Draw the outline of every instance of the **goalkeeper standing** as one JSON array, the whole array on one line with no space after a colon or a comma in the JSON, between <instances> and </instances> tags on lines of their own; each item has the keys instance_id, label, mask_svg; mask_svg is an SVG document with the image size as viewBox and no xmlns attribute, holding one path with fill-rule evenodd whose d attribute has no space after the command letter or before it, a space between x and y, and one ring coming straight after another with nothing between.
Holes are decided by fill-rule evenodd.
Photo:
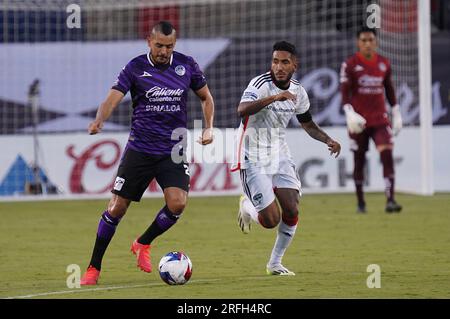
<instances>
[{"instance_id":1,"label":"goalkeeper standing","mask_svg":"<svg viewBox=\"0 0 450 319\"><path fill-rule=\"evenodd\" d=\"M389 213L401 211L402 207L395 201L394 194L395 177L393 155L393 136L397 135L402 127L402 120L400 110L396 100L395 92L391 77L391 68L389 60L376 52L377 45L376 30L364 27L357 32L357 44L359 52L348 58L341 66L340 77L342 100L343 108L345 112L348 130L351 141L351 149L354 154L354 170L353 175L355 183L357 200L358 201L357 212L366 213L366 205L363 192L365 157L369 144L369 138L373 140L380 155L385 183L386 204L385 211ZM385 104L385 92L388 101L392 107L392 126L389 120Z\"/></svg>"}]
</instances>

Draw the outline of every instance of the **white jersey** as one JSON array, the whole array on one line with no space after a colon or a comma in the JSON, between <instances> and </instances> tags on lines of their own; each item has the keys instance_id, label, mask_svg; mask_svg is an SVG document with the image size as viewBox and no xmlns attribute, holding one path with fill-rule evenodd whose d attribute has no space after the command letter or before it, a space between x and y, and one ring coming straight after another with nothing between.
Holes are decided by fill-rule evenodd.
<instances>
[{"instance_id":1,"label":"white jersey","mask_svg":"<svg viewBox=\"0 0 450 319\"><path fill-rule=\"evenodd\" d=\"M310 106L309 98L305 90L298 81L291 79L288 90L298 98L295 104L292 100L280 101L276 101L268 105L257 113L243 118L239 127L236 142L236 148L232 170L243 169L248 167L249 163L256 165L268 165L273 161L283 158L291 159L290 151L285 140L285 129L293 116L307 112ZM270 72L267 72L252 79L243 94L240 102L252 102L281 93L285 91L277 87L272 80Z\"/></svg>"}]
</instances>

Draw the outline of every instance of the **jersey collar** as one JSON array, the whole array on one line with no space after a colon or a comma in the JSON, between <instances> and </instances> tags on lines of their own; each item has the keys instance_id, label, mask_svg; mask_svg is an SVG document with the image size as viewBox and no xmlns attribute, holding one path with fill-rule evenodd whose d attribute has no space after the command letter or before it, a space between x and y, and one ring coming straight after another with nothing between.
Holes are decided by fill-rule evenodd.
<instances>
[{"instance_id":1,"label":"jersey collar","mask_svg":"<svg viewBox=\"0 0 450 319\"><path fill-rule=\"evenodd\" d=\"M155 66L150 57L150 55L151 51L147 53L147 57L148 61L152 67L156 67ZM170 58L169 65L172 65L173 59L173 52Z\"/></svg>"},{"instance_id":2,"label":"jersey collar","mask_svg":"<svg viewBox=\"0 0 450 319\"><path fill-rule=\"evenodd\" d=\"M373 56L370 60L365 57L358 51L357 53L356 53L359 59L364 63L370 65L375 65L378 60L378 55L375 51Z\"/></svg>"}]
</instances>

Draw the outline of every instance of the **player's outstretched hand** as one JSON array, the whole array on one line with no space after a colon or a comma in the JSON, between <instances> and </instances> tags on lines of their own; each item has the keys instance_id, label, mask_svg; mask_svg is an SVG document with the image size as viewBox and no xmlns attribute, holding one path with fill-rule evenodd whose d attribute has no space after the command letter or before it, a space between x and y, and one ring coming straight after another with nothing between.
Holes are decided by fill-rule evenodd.
<instances>
[{"instance_id":1,"label":"player's outstretched hand","mask_svg":"<svg viewBox=\"0 0 450 319\"><path fill-rule=\"evenodd\" d=\"M203 130L202 135L197 141L199 144L203 145L207 145L212 143L214 138L213 133L213 128L207 128Z\"/></svg>"},{"instance_id":2,"label":"player's outstretched hand","mask_svg":"<svg viewBox=\"0 0 450 319\"><path fill-rule=\"evenodd\" d=\"M97 133L101 132L103 126L103 122L99 120L95 120L89 124L88 129L88 133L91 135L97 134Z\"/></svg>"},{"instance_id":3,"label":"player's outstretched hand","mask_svg":"<svg viewBox=\"0 0 450 319\"><path fill-rule=\"evenodd\" d=\"M327 142L327 145L331 155L335 153L336 154L335 157L336 159L339 155L341 150L341 146L337 141L331 140Z\"/></svg>"},{"instance_id":4,"label":"player's outstretched hand","mask_svg":"<svg viewBox=\"0 0 450 319\"><path fill-rule=\"evenodd\" d=\"M281 101L292 100L296 104L297 96L288 91L284 91L284 92L277 94L275 100L277 101Z\"/></svg>"}]
</instances>

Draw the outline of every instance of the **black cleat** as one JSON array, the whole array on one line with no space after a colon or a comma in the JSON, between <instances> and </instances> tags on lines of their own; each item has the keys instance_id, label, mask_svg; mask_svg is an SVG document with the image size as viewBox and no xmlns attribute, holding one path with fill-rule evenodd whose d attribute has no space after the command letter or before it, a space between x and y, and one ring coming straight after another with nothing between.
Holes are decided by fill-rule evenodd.
<instances>
[{"instance_id":1,"label":"black cleat","mask_svg":"<svg viewBox=\"0 0 450 319\"><path fill-rule=\"evenodd\" d=\"M366 204L364 203L359 203L357 207L357 211L355 212L360 213L364 213L368 212L366 210Z\"/></svg>"},{"instance_id":2,"label":"black cleat","mask_svg":"<svg viewBox=\"0 0 450 319\"><path fill-rule=\"evenodd\" d=\"M385 212L389 213L400 212L402 210L402 206L400 205L396 202L392 200L393 201L388 201L385 208Z\"/></svg>"}]
</instances>

